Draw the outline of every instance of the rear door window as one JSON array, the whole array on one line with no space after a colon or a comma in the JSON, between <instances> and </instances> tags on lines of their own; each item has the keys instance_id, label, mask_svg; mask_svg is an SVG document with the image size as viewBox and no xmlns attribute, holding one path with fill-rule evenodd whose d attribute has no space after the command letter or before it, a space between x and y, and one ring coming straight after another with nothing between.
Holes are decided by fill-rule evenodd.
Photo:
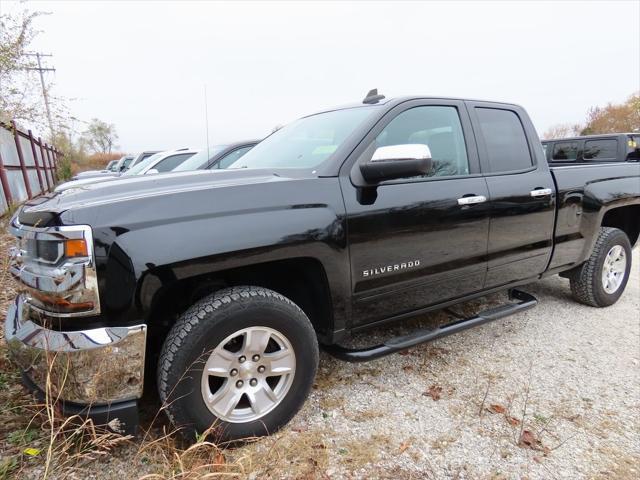
<instances>
[{"instance_id":1,"label":"rear door window","mask_svg":"<svg viewBox=\"0 0 640 480\"><path fill-rule=\"evenodd\" d=\"M554 144L552 154L552 161L575 161L577 158L578 146L578 142L558 142Z\"/></svg>"},{"instance_id":2,"label":"rear door window","mask_svg":"<svg viewBox=\"0 0 640 480\"><path fill-rule=\"evenodd\" d=\"M475 107L485 145L491 172L505 172L522 170L530 168L533 164L524 128L518 116L514 111L493 108Z\"/></svg>"},{"instance_id":3,"label":"rear door window","mask_svg":"<svg viewBox=\"0 0 640 480\"><path fill-rule=\"evenodd\" d=\"M607 161L617 161L617 139L599 139L597 140L589 140L585 141L583 156L584 160Z\"/></svg>"}]
</instances>

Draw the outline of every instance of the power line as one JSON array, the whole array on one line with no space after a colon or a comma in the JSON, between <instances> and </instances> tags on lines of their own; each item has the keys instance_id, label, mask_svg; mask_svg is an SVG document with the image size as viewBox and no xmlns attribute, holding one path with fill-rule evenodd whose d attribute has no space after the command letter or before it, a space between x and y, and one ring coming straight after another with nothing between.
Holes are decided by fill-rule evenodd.
<instances>
[{"instance_id":1,"label":"power line","mask_svg":"<svg viewBox=\"0 0 640 480\"><path fill-rule=\"evenodd\" d=\"M42 66L41 57L51 57L54 55L48 54L44 54L37 52L30 52L28 53L24 53L25 56L35 56L37 60L37 67L24 67L24 70L31 71L37 71L39 72L42 90L51 137L52 142L54 138L54 132L49 100L48 94L44 78L44 72L55 72L55 68Z\"/></svg>"}]
</instances>

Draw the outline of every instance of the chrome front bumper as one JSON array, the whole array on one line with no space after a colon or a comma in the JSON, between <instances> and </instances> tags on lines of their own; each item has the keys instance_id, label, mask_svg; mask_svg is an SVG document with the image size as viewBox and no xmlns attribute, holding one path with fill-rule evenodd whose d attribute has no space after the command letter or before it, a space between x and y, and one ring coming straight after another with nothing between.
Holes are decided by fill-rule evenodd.
<instances>
[{"instance_id":1,"label":"chrome front bumper","mask_svg":"<svg viewBox=\"0 0 640 480\"><path fill-rule=\"evenodd\" d=\"M56 331L47 329L30 320L28 316L30 307L23 296L19 295L9 309L5 322L5 337L11 356L36 387L44 391L50 386L52 397L80 404L100 405L140 398L143 391L146 337L146 324L129 327L108 327L77 331Z\"/></svg>"}]
</instances>

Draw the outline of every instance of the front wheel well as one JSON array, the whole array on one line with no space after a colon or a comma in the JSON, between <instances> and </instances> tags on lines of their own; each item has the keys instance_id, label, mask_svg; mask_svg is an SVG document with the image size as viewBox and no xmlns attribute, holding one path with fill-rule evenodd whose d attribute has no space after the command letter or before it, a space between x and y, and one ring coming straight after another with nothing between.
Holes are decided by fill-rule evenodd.
<instances>
[{"instance_id":1,"label":"front wheel well","mask_svg":"<svg viewBox=\"0 0 640 480\"><path fill-rule=\"evenodd\" d=\"M149 349L157 352L170 329L184 311L200 299L223 288L238 286L253 286L267 288L283 295L298 305L307 315L320 339L326 335L330 335L333 328L332 304L328 281L322 264L314 258L303 257L276 261L225 270L184 279L157 293L152 304L148 318L149 330Z\"/></svg>"},{"instance_id":2,"label":"front wheel well","mask_svg":"<svg viewBox=\"0 0 640 480\"><path fill-rule=\"evenodd\" d=\"M640 205L630 205L612 209L606 212L602 220L601 226L617 228L625 232L632 246L636 244L640 235Z\"/></svg>"}]
</instances>

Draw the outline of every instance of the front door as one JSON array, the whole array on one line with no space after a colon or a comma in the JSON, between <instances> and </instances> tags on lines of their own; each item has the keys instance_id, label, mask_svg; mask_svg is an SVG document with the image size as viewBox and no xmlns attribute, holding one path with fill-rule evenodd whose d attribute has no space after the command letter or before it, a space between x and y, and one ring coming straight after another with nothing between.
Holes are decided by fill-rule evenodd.
<instances>
[{"instance_id":1,"label":"front door","mask_svg":"<svg viewBox=\"0 0 640 480\"><path fill-rule=\"evenodd\" d=\"M396 107L386 121L378 125L365 140L371 148L365 148L365 155L371 155L375 148L383 146L421 143L430 148L435 168L430 175L383 182L368 196L354 186L348 175L342 175L341 180L346 206L353 293L352 316L353 326L379 321L451 299L482 289L487 267L486 259L489 222L487 206L488 192L485 179L480 175L478 158L467 112L463 103L454 101L413 101Z\"/></svg>"}]
</instances>

